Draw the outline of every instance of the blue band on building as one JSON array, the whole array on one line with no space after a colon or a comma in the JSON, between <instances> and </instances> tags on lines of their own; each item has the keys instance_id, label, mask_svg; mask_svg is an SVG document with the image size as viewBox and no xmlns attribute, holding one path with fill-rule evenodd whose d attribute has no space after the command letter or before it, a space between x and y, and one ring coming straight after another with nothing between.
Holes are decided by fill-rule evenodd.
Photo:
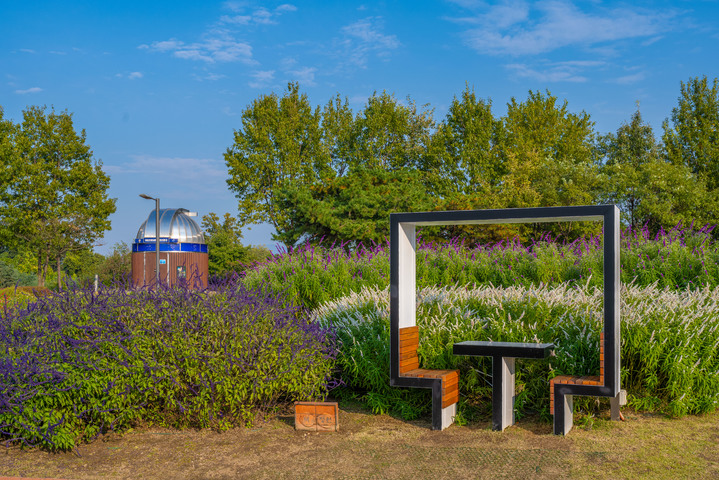
<instances>
[{"instance_id":1,"label":"blue band on building","mask_svg":"<svg viewBox=\"0 0 719 480\"><path fill-rule=\"evenodd\" d=\"M192 252L207 253L208 249L206 244L188 243L160 243L160 252ZM154 242L150 243L141 243L133 243L132 248L132 252L154 252L156 246Z\"/></svg>"}]
</instances>

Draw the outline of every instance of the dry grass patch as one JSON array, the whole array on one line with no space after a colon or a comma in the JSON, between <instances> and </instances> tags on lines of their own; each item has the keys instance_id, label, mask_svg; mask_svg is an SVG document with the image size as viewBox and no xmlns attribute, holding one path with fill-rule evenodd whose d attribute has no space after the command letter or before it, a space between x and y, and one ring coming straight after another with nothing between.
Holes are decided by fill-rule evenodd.
<instances>
[{"instance_id":1,"label":"dry grass patch","mask_svg":"<svg viewBox=\"0 0 719 480\"><path fill-rule=\"evenodd\" d=\"M373 415L354 404L341 404L339 433L307 433L295 431L290 412L263 424L259 428L235 429L222 433L205 430L168 430L152 428L137 429L120 436L108 435L71 453L53 454L37 450L8 449L0 452L0 475L46 477L73 479L278 479L391 479L574 478L719 478L719 412L677 419L626 412L627 422L611 422L603 418L585 421L586 427L577 427L566 437L552 436L551 425L529 418L500 433L491 431L489 421L471 424L465 427L453 426L442 432L430 431L428 418L410 423L387 415Z\"/></svg>"}]
</instances>

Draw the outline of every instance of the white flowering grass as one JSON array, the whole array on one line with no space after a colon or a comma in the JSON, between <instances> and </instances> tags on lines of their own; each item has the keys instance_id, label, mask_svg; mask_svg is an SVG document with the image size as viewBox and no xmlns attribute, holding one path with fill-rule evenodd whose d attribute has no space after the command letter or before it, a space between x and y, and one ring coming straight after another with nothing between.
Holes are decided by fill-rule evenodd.
<instances>
[{"instance_id":1,"label":"white flowering grass","mask_svg":"<svg viewBox=\"0 0 719 480\"><path fill-rule=\"evenodd\" d=\"M548 415L548 379L560 374L595 375L599 373L599 334L602 322L603 292L588 283L579 287L570 284L502 287L431 287L420 289L417 295L417 323L420 329L419 355L424 368L460 368L460 391L465 399L486 399L491 391L491 361L487 359L453 356L452 343L468 340L482 340L555 343L556 355L547 361L523 360L518 362L518 406L520 410L536 410ZM639 409L664 412L673 415L711 411L719 405L719 288L672 290L658 288L656 283L648 286L623 285L621 289L621 346L622 386L629 391L631 405ZM342 343L342 354L338 360L347 385L366 392L363 397L378 411L392 411L392 402L386 395L397 395L389 387L389 289L364 288L359 291L321 305L313 313L318 322L335 327ZM403 405L402 409L412 417L427 409L428 398L415 409Z\"/></svg>"}]
</instances>

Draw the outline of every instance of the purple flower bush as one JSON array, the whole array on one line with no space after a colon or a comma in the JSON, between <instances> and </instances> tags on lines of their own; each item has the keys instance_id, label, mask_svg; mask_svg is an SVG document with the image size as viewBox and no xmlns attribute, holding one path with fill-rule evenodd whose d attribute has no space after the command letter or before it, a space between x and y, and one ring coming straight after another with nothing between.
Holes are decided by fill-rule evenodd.
<instances>
[{"instance_id":1,"label":"purple flower bush","mask_svg":"<svg viewBox=\"0 0 719 480\"><path fill-rule=\"evenodd\" d=\"M511 240L468 248L458 238L442 244L418 241L417 254L417 287L464 285L468 286L489 285L506 287L517 286L572 284L601 287L603 276L602 235L583 238L570 242L559 241L546 234L527 243ZM242 283L249 286L268 285L275 291L283 291L291 299L309 309L368 287L386 287L389 283L389 244L361 245L350 251L344 245L305 245L290 251L284 251L247 273ZM661 288L677 289L715 287L719 284L719 243L713 237L713 227L696 228L678 226L668 231L662 230L651 236L647 227L636 231L623 230L621 241L621 283L642 286L656 284Z\"/></svg>"},{"instance_id":2,"label":"purple flower bush","mask_svg":"<svg viewBox=\"0 0 719 480\"><path fill-rule=\"evenodd\" d=\"M0 439L65 451L108 430L122 430L141 423L178 427L209 427L221 429L252 423L258 415L270 413L287 401L324 398L330 385L336 350L334 335L309 320L307 313L282 297L261 287L251 288L229 283L204 291L173 288L130 290L111 288L70 290L38 299L22 308L0 314Z\"/></svg>"}]
</instances>

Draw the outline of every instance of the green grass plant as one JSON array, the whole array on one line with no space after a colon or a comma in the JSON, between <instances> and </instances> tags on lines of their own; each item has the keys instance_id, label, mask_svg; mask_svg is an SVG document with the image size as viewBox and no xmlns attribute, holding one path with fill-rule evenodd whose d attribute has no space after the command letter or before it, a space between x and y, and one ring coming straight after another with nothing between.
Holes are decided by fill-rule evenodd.
<instances>
[{"instance_id":1,"label":"green grass plant","mask_svg":"<svg viewBox=\"0 0 719 480\"><path fill-rule=\"evenodd\" d=\"M158 288L127 291L123 289L71 290L42 298L0 316L0 439L65 451L108 430L121 431L140 423L181 428L214 428L223 430L232 426L251 424L257 416L270 413L288 401L324 398L334 363L333 335L311 322L302 309L286 305L283 299L267 291L230 285L212 292L191 291L184 288Z\"/></svg>"},{"instance_id":2,"label":"green grass plant","mask_svg":"<svg viewBox=\"0 0 719 480\"><path fill-rule=\"evenodd\" d=\"M548 380L557 375L597 375L599 371L599 335L602 319L602 292L589 281L584 285L569 284L507 287L481 286L473 288L451 287L426 287L418 291L417 324L420 329L419 358L423 368L460 369L460 415L488 414L491 396L491 359L452 355L452 345L457 342L471 340L530 342L553 342L556 346L555 355L544 361L517 361L517 408L519 416L529 412L537 412L549 419L549 395ZM674 416L711 411L719 406L719 321L718 312L719 289L675 290L653 286L622 286L621 327L622 386L628 390L630 405L640 410L659 411ZM323 305L313 312L318 322L336 329L341 351L337 361L349 390L339 393L360 398L376 412L394 412L409 418L428 413L431 405L429 393L420 390L389 387L389 290L370 287ZM577 398L576 405L588 411L596 408L595 400Z\"/></svg>"},{"instance_id":3,"label":"green grass plant","mask_svg":"<svg viewBox=\"0 0 719 480\"><path fill-rule=\"evenodd\" d=\"M602 286L603 264L601 237L582 238L570 243L558 242L545 237L527 245L514 241L504 241L496 244L467 248L458 240L441 245L419 241L416 256L417 288L454 285L465 286L490 285L508 287L519 285L526 287L539 284L556 285L563 283L594 286ZM283 291L288 299L310 309L367 287L383 288L389 284L389 248L387 244L360 247L350 251L341 247L305 246L281 255L247 273L243 283L252 287L265 284L277 292ZM676 289L714 287L719 286L719 243L715 241L709 228L698 230L677 228L651 236L646 230L623 232L621 243L621 283L642 286L655 284L660 288Z\"/></svg>"}]
</instances>

